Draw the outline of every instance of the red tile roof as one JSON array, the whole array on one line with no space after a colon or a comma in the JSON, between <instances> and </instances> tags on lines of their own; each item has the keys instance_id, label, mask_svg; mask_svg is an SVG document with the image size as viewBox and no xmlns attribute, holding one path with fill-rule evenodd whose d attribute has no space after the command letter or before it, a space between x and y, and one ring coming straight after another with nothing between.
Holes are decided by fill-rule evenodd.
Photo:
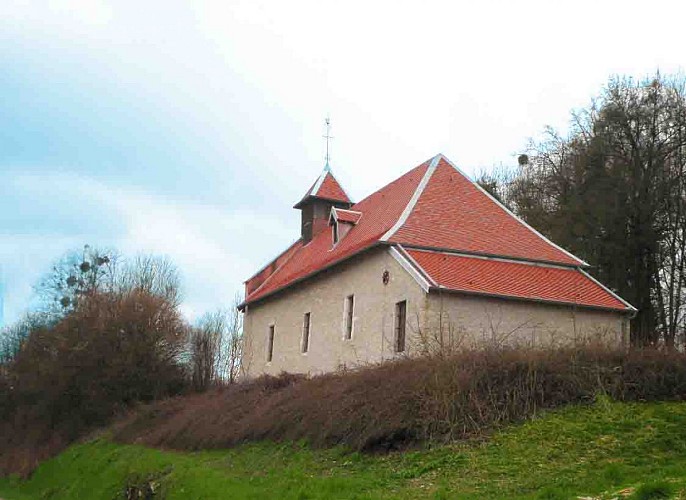
<instances>
[{"instance_id":1,"label":"red tile roof","mask_svg":"<svg viewBox=\"0 0 686 500\"><path fill-rule=\"evenodd\" d=\"M357 224L363 213L355 211L336 208L332 208L337 221L352 224Z\"/></svg>"},{"instance_id":2,"label":"red tile roof","mask_svg":"<svg viewBox=\"0 0 686 500\"><path fill-rule=\"evenodd\" d=\"M438 286L449 290L475 294L501 296L619 310L630 310L627 305L580 270L576 268L567 268L478 257L450 254L438 252L407 249L407 253Z\"/></svg>"},{"instance_id":3,"label":"red tile roof","mask_svg":"<svg viewBox=\"0 0 686 500\"><path fill-rule=\"evenodd\" d=\"M245 304L254 302L378 244L398 244L411 248L426 248L555 264L572 268L560 270L562 276L587 276L574 269L585 263L554 244L518 219L471 181L442 155L437 155L351 207L351 211L363 213L356 223L334 248L330 231L319 232L307 245L300 242L281 256L275 266L267 266L274 271L256 287L247 290ZM325 193L329 196L345 196L344 200L350 200L326 168L320 177L296 208L308 197ZM582 299L596 303L595 294ZM516 287L526 285L513 283L512 294L518 293ZM591 287L582 289L584 294L596 289ZM526 266L528 272L533 266Z\"/></svg>"},{"instance_id":4,"label":"red tile roof","mask_svg":"<svg viewBox=\"0 0 686 500\"><path fill-rule=\"evenodd\" d=\"M297 208L306 200L312 197L316 198L337 201L352 204L352 202L340 184L335 178L328 167L327 167L299 202L294 206Z\"/></svg>"},{"instance_id":5,"label":"red tile roof","mask_svg":"<svg viewBox=\"0 0 686 500\"><path fill-rule=\"evenodd\" d=\"M514 216L441 156L433 173L404 224L389 238L390 242L401 243L407 246L419 246L455 250L479 254L503 256L571 265L582 265L582 261L554 245Z\"/></svg>"},{"instance_id":6,"label":"red tile roof","mask_svg":"<svg viewBox=\"0 0 686 500\"><path fill-rule=\"evenodd\" d=\"M255 291L247 295L245 303L249 303L264 297L294 282L379 243L381 236L389 230L398 219L408 203L429 166L427 161L351 207L352 210L363 213L360 223L351 228L347 235L332 250L332 238L329 231L324 231L318 234L308 243L292 254L289 260L284 263Z\"/></svg>"},{"instance_id":7,"label":"red tile roof","mask_svg":"<svg viewBox=\"0 0 686 500\"><path fill-rule=\"evenodd\" d=\"M245 286L246 296L248 296L253 292L282 265L297 251L302 247L302 240L299 239L275 258L245 282Z\"/></svg>"},{"instance_id":8,"label":"red tile roof","mask_svg":"<svg viewBox=\"0 0 686 500\"><path fill-rule=\"evenodd\" d=\"M351 202L351 201L339 183L329 171L326 176L317 193L313 193L313 195L322 198Z\"/></svg>"}]
</instances>

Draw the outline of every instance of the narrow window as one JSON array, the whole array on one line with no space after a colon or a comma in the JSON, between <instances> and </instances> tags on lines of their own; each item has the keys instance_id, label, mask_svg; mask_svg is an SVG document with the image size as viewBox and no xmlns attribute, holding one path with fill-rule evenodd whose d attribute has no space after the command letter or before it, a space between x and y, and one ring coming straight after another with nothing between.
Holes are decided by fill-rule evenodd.
<instances>
[{"instance_id":1,"label":"narrow window","mask_svg":"<svg viewBox=\"0 0 686 500\"><path fill-rule=\"evenodd\" d=\"M334 245L338 243L339 239L338 223L336 222L334 222L333 226L332 224L333 236L333 243Z\"/></svg>"},{"instance_id":2,"label":"narrow window","mask_svg":"<svg viewBox=\"0 0 686 500\"><path fill-rule=\"evenodd\" d=\"M310 319L311 315L309 312L304 314L303 327L302 341L301 350L302 353L307 353L309 348L310 328Z\"/></svg>"},{"instance_id":3,"label":"narrow window","mask_svg":"<svg viewBox=\"0 0 686 500\"><path fill-rule=\"evenodd\" d=\"M354 303L354 295L350 295L346 297L345 310L345 338L349 340L352 338L353 323Z\"/></svg>"},{"instance_id":4,"label":"narrow window","mask_svg":"<svg viewBox=\"0 0 686 500\"><path fill-rule=\"evenodd\" d=\"M273 358L273 354L274 336L275 329L274 325L270 325L269 328L268 338L267 355L267 362L271 362Z\"/></svg>"},{"instance_id":5,"label":"narrow window","mask_svg":"<svg viewBox=\"0 0 686 500\"><path fill-rule=\"evenodd\" d=\"M406 301L402 301L395 304L395 341L396 339L395 348L396 352L405 352L406 322Z\"/></svg>"}]
</instances>

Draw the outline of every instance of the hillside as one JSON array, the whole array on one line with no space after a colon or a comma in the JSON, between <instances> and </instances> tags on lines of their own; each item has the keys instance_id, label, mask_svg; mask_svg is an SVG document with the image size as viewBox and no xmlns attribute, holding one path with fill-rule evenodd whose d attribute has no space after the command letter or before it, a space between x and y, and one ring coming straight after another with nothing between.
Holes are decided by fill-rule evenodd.
<instances>
[{"instance_id":1,"label":"hillside","mask_svg":"<svg viewBox=\"0 0 686 500\"><path fill-rule=\"evenodd\" d=\"M406 452L375 455L347 452L341 449L314 450L303 444L256 443L231 449L192 453L166 452L133 445L120 445L103 438L73 446L57 457L42 464L27 483L16 479L0 479L0 497L9 500L38 499L104 499L124 498L125 485L154 483L157 493L153 498L180 499L246 498L322 499L507 498L556 499L585 497L604 498L686 498L686 403L619 403L602 398L591 406L572 406L543 414L522 424L508 427L484 440Z\"/></svg>"}]
</instances>

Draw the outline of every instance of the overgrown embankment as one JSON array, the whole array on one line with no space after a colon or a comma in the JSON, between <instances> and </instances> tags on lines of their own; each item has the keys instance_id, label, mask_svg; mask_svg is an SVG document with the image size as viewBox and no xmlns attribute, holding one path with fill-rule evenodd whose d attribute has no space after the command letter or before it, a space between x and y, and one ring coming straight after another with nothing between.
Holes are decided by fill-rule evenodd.
<instances>
[{"instance_id":1,"label":"overgrown embankment","mask_svg":"<svg viewBox=\"0 0 686 500\"><path fill-rule=\"evenodd\" d=\"M352 453L340 448L314 450L298 443L263 443L240 446L233 449L187 453L168 452L132 445L118 445L103 439L73 446L61 455L42 464L28 481L0 478L0 497L12 500L47 498L52 500L149 498L153 500L196 499L271 499L297 500L352 499L364 500L395 499L519 499L558 500L579 498L641 500L665 498L684 498L686 488L686 403L617 403L601 397L594 404L569 407L545 414L522 425L506 428L484 441L464 442L401 453L379 454ZM148 496L135 496L139 492L147 492Z\"/></svg>"},{"instance_id":2,"label":"overgrown embankment","mask_svg":"<svg viewBox=\"0 0 686 500\"><path fill-rule=\"evenodd\" d=\"M502 425L527 419L541 410L592 401L598 393L619 401L657 401L686 399L686 355L674 352L644 351L613 351L597 348L576 350L490 350L466 352L448 357L408 359L359 370L307 378L294 376L269 377L196 395L170 399L142 408L115 428L115 439L121 442L184 450L217 449L255 441L305 441L316 447L340 445L359 451L394 449L426 441L441 442L486 434Z\"/></svg>"}]
</instances>

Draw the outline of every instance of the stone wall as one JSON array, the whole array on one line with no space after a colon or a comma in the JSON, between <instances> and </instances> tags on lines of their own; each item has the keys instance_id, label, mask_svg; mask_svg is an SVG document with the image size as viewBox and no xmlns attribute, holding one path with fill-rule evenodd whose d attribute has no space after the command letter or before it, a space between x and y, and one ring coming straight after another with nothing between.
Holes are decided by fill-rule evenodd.
<instances>
[{"instance_id":1,"label":"stone wall","mask_svg":"<svg viewBox=\"0 0 686 500\"><path fill-rule=\"evenodd\" d=\"M442 338L445 345L456 347L473 347L477 345L508 346L538 346L559 347L591 342L615 346L628 345L628 315L617 312L550 304L443 292L434 292L430 294L425 337L415 339L415 351L427 345L436 345Z\"/></svg>"},{"instance_id":2,"label":"stone wall","mask_svg":"<svg viewBox=\"0 0 686 500\"><path fill-rule=\"evenodd\" d=\"M387 247L377 247L353 258L349 261L254 305L249 305L244 318L245 346L243 368L244 375L250 377L262 374L278 374L284 371L298 373L319 373L386 360L399 355L394 352L394 327L395 303L407 300L407 349L404 355L451 347L472 347L478 344L560 346L593 340L621 346L627 342L627 315L619 313L532 302L435 292L427 295L415 280L394 258ZM345 302L348 295L355 295L352 339L345 339ZM310 312L310 338L308 352L302 352L304 314ZM271 362L267 362L269 328L274 325L273 355ZM382 277L386 270L389 274L388 284L384 284Z\"/></svg>"},{"instance_id":3,"label":"stone wall","mask_svg":"<svg viewBox=\"0 0 686 500\"><path fill-rule=\"evenodd\" d=\"M378 247L356 257L332 270L326 271L273 297L249 307L243 320L246 342L244 360L245 375L277 374L283 371L319 373L366 363L374 363L395 355L393 349L395 303L403 300L407 301L408 323L417 322L427 307L428 297L416 282L389 253L388 247ZM354 313L352 339L345 339L345 298L354 294ZM301 353L304 315L310 313L310 339L308 353ZM267 342L270 325L274 325L273 361L267 363ZM385 270L389 272L389 283L384 285L382 278Z\"/></svg>"}]
</instances>

